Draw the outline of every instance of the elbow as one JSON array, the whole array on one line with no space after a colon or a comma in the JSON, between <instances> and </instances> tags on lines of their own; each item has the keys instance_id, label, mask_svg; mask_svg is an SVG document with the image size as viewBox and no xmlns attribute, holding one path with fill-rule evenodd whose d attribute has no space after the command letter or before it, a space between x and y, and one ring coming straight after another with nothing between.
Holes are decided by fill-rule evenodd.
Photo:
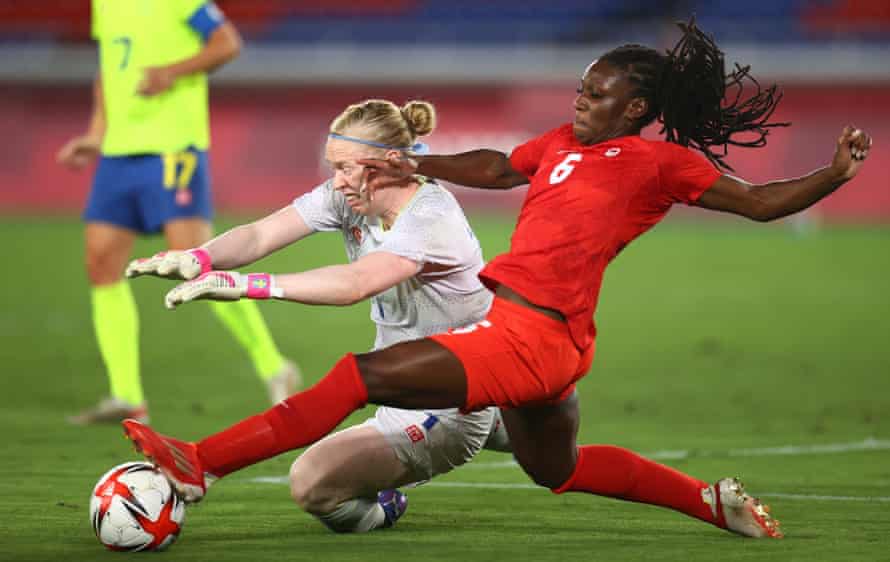
<instances>
[{"instance_id":1,"label":"elbow","mask_svg":"<svg viewBox=\"0 0 890 562\"><path fill-rule=\"evenodd\" d=\"M222 27L218 28L211 37L211 43L216 42L220 65L230 62L238 57L242 51L243 43L241 36L235 27L229 23L224 23Z\"/></svg>"},{"instance_id":2,"label":"elbow","mask_svg":"<svg viewBox=\"0 0 890 562\"><path fill-rule=\"evenodd\" d=\"M754 221L764 223L773 221L786 215L786 214L777 202L765 197L760 193L750 199L743 215Z\"/></svg>"},{"instance_id":3,"label":"elbow","mask_svg":"<svg viewBox=\"0 0 890 562\"><path fill-rule=\"evenodd\" d=\"M243 42L240 36L236 34L232 39L228 47L227 58L227 63L237 58L241 54L243 47Z\"/></svg>"},{"instance_id":4,"label":"elbow","mask_svg":"<svg viewBox=\"0 0 890 562\"><path fill-rule=\"evenodd\" d=\"M774 206L766 205L760 205L751 211L747 216L752 220L763 223L771 222L784 217L788 214L779 209Z\"/></svg>"},{"instance_id":5,"label":"elbow","mask_svg":"<svg viewBox=\"0 0 890 562\"><path fill-rule=\"evenodd\" d=\"M778 218L775 214L770 212L767 210L757 210L753 212L748 214L747 218L757 222L764 223L770 222Z\"/></svg>"},{"instance_id":6,"label":"elbow","mask_svg":"<svg viewBox=\"0 0 890 562\"><path fill-rule=\"evenodd\" d=\"M220 64L226 64L236 59L241 54L242 48L242 42L239 36L236 35L228 40L226 44L223 50L222 49Z\"/></svg>"},{"instance_id":7,"label":"elbow","mask_svg":"<svg viewBox=\"0 0 890 562\"><path fill-rule=\"evenodd\" d=\"M338 304L342 306L351 306L361 302L369 298L374 295L364 287L361 284L358 279L353 279L353 280L342 294L340 301Z\"/></svg>"},{"instance_id":8,"label":"elbow","mask_svg":"<svg viewBox=\"0 0 890 562\"><path fill-rule=\"evenodd\" d=\"M337 304L337 305L346 307L354 305L360 303L368 297L364 297L359 293L351 293L351 294L343 296Z\"/></svg>"}]
</instances>

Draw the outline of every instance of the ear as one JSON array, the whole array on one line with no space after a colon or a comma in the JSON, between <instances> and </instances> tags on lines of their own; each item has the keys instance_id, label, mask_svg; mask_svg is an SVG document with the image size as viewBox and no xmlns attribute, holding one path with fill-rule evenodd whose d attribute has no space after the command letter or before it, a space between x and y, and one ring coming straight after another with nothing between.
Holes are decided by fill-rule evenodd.
<instances>
[{"instance_id":1,"label":"ear","mask_svg":"<svg viewBox=\"0 0 890 562\"><path fill-rule=\"evenodd\" d=\"M636 97L631 99L625 109L624 116L632 121L638 120L648 113L649 109L648 101L644 98L640 97Z\"/></svg>"}]
</instances>

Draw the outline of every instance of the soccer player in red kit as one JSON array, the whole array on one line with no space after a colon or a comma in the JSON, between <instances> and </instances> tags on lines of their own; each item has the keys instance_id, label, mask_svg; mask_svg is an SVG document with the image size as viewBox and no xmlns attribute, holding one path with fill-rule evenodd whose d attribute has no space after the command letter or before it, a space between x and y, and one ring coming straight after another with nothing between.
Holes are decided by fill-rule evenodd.
<instances>
[{"instance_id":1,"label":"soccer player in red kit","mask_svg":"<svg viewBox=\"0 0 890 562\"><path fill-rule=\"evenodd\" d=\"M872 141L863 131L847 126L839 137L832 163L805 176L754 185L721 172L724 155L711 149L729 145L762 146L773 123L768 121L779 99L774 88L757 89L750 97L726 96L727 88L740 87L749 73L746 66L724 74L723 56L715 44L692 23L681 25L684 35L675 48L666 54L634 44L608 51L585 70L575 103L574 120L516 148L509 157L497 151L480 150L449 156L412 156L385 161L359 162L373 169L368 189L414 172L473 187L503 189L530 183L508 253L495 258L479 275L496 296L487 319L470 327L360 355L347 354L313 388L296 394L267 411L193 444L167 437L138 422L124 421L125 430L139 450L162 469L186 501L198 501L217 477L320 439L353 411L369 402L413 409L455 407L473 411L493 404L501 408L516 460L535 482L558 493L583 492L666 507L748 537L781 537L778 523L758 500L748 495L736 478L709 484L616 446L575 444L580 414L573 384L588 371L593 355L595 330L593 318L605 266L630 242L657 223L674 203L684 203L766 221L804 210L857 175ZM657 119L663 124L667 141L644 141L639 131Z\"/></svg>"}]
</instances>

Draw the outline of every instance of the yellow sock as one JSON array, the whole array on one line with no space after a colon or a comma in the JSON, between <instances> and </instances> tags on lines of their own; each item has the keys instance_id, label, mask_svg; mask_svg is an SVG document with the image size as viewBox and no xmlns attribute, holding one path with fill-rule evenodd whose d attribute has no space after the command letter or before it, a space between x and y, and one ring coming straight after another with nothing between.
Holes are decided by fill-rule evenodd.
<instances>
[{"instance_id":1,"label":"yellow sock","mask_svg":"<svg viewBox=\"0 0 890 562\"><path fill-rule=\"evenodd\" d=\"M248 300L241 300L233 302L211 302L212 307L215 313L249 354L250 358L259 377L264 380L271 378L280 372L284 365L285 360L279 351L255 302Z\"/></svg>"},{"instance_id":2,"label":"yellow sock","mask_svg":"<svg viewBox=\"0 0 890 562\"><path fill-rule=\"evenodd\" d=\"M134 405L143 404L144 398L139 371L138 312L127 281L120 281L115 284L93 287L92 294L93 321L99 350L109 376L111 396Z\"/></svg>"}]
</instances>

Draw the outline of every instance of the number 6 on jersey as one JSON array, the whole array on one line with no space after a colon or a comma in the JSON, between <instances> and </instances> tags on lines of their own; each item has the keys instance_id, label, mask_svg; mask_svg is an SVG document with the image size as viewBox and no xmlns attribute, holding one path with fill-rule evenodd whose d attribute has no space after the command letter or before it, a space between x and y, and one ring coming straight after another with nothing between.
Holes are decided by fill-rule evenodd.
<instances>
[{"instance_id":1,"label":"number 6 on jersey","mask_svg":"<svg viewBox=\"0 0 890 562\"><path fill-rule=\"evenodd\" d=\"M575 168L575 163L582 161L582 155L578 153L571 153L566 156L562 162L555 166L550 175L550 184L553 185L557 184L565 180L572 172Z\"/></svg>"}]
</instances>

